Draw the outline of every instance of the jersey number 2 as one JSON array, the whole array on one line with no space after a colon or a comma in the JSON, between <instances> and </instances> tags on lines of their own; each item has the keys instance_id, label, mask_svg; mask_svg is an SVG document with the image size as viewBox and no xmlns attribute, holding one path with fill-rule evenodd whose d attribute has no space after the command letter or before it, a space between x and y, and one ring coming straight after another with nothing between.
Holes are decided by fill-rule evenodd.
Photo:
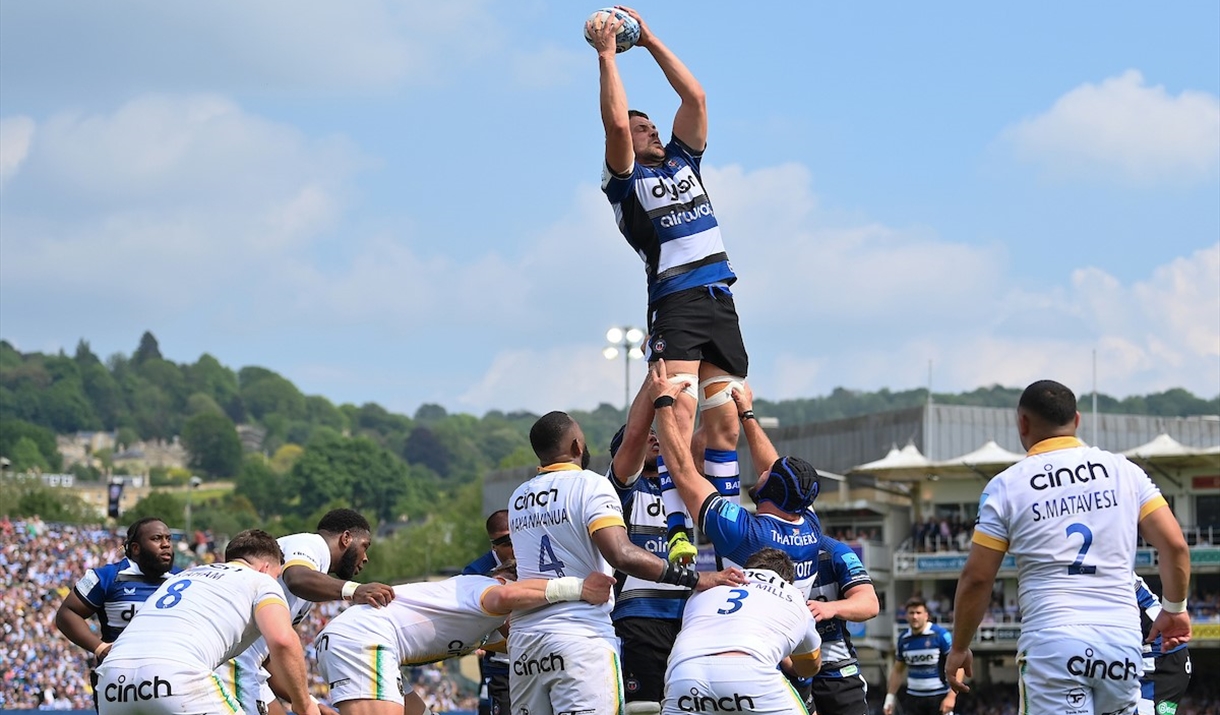
<instances>
[{"instance_id":1,"label":"jersey number 2","mask_svg":"<svg viewBox=\"0 0 1220 715\"><path fill-rule=\"evenodd\" d=\"M549 535L541 536L538 570L541 572L554 572L557 577L564 577L564 563L557 559L552 548Z\"/></svg>"},{"instance_id":2,"label":"jersey number 2","mask_svg":"<svg viewBox=\"0 0 1220 715\"><path fill-rule=\"evenodd\" d=\"M1086 555L1093 542L1093 536L1091 530L1085 525L1081 523L1073 523L1066 528L1066 533L1069 537L1073 534L1080 534L1083 539L1083 543L1077 555L1076 559L1068 568L1069 575L1088 575L1096 573L1096 566L1091 565L1087 566L1083 563Z\"/></svg>"}]
</instances>

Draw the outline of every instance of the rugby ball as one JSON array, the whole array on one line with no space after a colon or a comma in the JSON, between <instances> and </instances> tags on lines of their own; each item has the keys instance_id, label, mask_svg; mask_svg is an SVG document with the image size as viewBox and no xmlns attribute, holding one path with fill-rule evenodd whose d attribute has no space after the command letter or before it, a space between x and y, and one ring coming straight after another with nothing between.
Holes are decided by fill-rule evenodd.
<instances>
[{"instance_id":1,"label":"rugby ball","mask_svg":"<svg viewBox=\"0 0 1220 715\"><path fill-rule=\"evenodd\" d=\"M641 29L639 23L632 17L624 11L612 7L600 9L590 15L585 26L585 39L592 46L593 42L589 32L590 26L599 30L606 21L620 21L624 22L616 34L616 52L622 53L634 46L639 39Z\"/></svg>"}]
</instances>

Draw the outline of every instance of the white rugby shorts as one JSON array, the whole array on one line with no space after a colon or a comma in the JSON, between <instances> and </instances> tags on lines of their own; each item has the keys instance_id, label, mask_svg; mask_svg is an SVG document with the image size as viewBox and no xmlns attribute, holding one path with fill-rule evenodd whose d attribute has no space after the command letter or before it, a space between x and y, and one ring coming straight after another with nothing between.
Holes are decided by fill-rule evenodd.
<instances>
[{"instance_id":1,"label":"white rugby shorts","mask_svg":"<svg viewBox=\"0 0 1220 715\"><path fill-rule=\"evenodd\" d=\"M1092 715L1096 713L1127 715L1135 713L1140 694L1140 680L1144 669L1139 628L1130 629L1083 625L1051 627L1022 633L1018 645L1017 659L1020 715Z\"/></svg>"},{"instance_id":2,"label":"white rugby shorts","mask_svg":"<svg viewBox=\"0 0 1220 715\"><path fill-rule=\"evenodd\" d=\"M339 633L328 633L324 644L320 636L315 642L319 672L329 685L331 702L335 704L352 700L376 700L392 702L403 705L405 692L400 663L402 659L395 639L386 638L381 642L370 642L367 637L357 641Z\"/></svg>"},{"instance_id":3,"label":"white rugby shorts","mask_svg":"<svg viewBox=\"0 0 1220 715\"><path fill-rule=\"evenodd\" d=\"M116 661L105 660L98 668L97 701L100 715L150 715L188 713L203 715L237 715L241 712L239 702L214 673L193 666L167 661L130 660Z\"/></svg>"},{"instance_id":4,"label":"white rugby shorts","mask_svg":"<svg viewBox=\"0 0 1220 715\"><path fill-rule=\"evenodd\" d=\"M510 695L512 715L621 715L623 711L623 689L617 638L552 634L519 633L510 629L508 641Z\"/></svg>"},{"instance_id":5,"label":"white rugby shorts","mask_svg":"<svg viewBox=\"0 0 1220 715\"><path fill-rule=\"evenodd\" d=\"M269 673L262 667L250 668L244 660L239 657L224 663L216 669L215 673L227 691L235 697L241 710L247 715L266 715L266 705L276 698L268 683Z\"/></svg>"},{"instance_id":6,"label":"white rugby shorts","mask_svg":"<svg viewBox=\"0 0 1220 715\"><path fill-rule=\"evenodd\" d=\"M752 657L743 655L711 655L686 659L670 667L667 676L661 715L683 715L694 712L701 713L736 712L781 715L808 715L803 701L780 671L774 666L769 667Z\"/></svg>"}]
</instances>

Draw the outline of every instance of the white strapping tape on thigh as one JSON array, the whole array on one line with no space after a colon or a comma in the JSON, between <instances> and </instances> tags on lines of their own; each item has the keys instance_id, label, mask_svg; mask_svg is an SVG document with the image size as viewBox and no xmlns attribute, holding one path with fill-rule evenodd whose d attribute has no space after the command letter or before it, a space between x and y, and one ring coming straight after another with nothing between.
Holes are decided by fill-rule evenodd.
<instances>
[{"instance_id":1,"label":"white strapping tape on thigh","mask_svg":"<svg viewBox=\"0 0 1220 715\"><path fill-rule=\"evenodd\" d=\"M732 389L744 390L744 378L728 375L719 375L700 382L699 389L701 396L699 406L699 412L713 408L732 402ZM708 396L708 388L719 383L728 383L725 388Z\"/></svg>"},{"instance_id":2,"label":"white strapping tape on thigh","mask_svg":"<svg viewBox=\"0 0 1220 715\"><path fill-rule=\"evenodd\" d=\"M626 715L658 715L662 712L660 703L651 701L633 701L625 704L625 711Z\"/></svg>"},{"instance_id":3,"label":"white strapping tape on thigh","mask_svg":"<svg viewBox=\"0 0 1220 715\"><path fill-rule=\"evenodd\" d=\"M696 400L700 399L698 393L696 386L698 383L698 375L687 373L680 373L669 377L670 384L678 384L686 382L687 386L683 389L683 393Z\"/></svg>"}]
</instances>

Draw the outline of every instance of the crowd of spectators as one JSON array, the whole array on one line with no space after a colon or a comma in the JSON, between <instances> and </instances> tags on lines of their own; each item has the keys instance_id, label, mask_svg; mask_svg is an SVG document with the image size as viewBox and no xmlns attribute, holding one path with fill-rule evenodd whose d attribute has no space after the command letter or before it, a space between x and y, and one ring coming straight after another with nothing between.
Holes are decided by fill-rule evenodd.
<instances>
[{"instance_id":1,"label":"crowd of spectators","mask_svg":"<svg viewBox=\"0 0 1220 715\"><path fill-rule=\"evenodd\" d=\"M4 634L0 647L0 709L92 709L92 695L88 683L89 655L62 636L54 625L55 615L62 601L86 570L122 559L122 533L97 526L84 527L47 524L37 517L15 522L0 516L0 570L3 574L0 596L0 629ZM412 668L405 673L407 680L436 713L477 709L476 685L462 679L451 661L442 664ZM313 694L325 702L327 686L317 675L312 641L320 629L339 612L340 604L332 603L314 609L299 630L311 665ZM210 549L203 554L205 562L214 552Z\"/></svg>"},{"instance_id":2,"label":"crowd of spectators","mask_svg":"<svg viewBox=\"0 0 1220 715\"><path fill-rule=\"evenodd\" d=\"M974 523L962 519L956 514L952 516L937 518L930 516L924 521L913 523L911 530L911 550L918 552L940 552L953 551L964 552L969 550Z\"/></svg>"}]
</instances>

